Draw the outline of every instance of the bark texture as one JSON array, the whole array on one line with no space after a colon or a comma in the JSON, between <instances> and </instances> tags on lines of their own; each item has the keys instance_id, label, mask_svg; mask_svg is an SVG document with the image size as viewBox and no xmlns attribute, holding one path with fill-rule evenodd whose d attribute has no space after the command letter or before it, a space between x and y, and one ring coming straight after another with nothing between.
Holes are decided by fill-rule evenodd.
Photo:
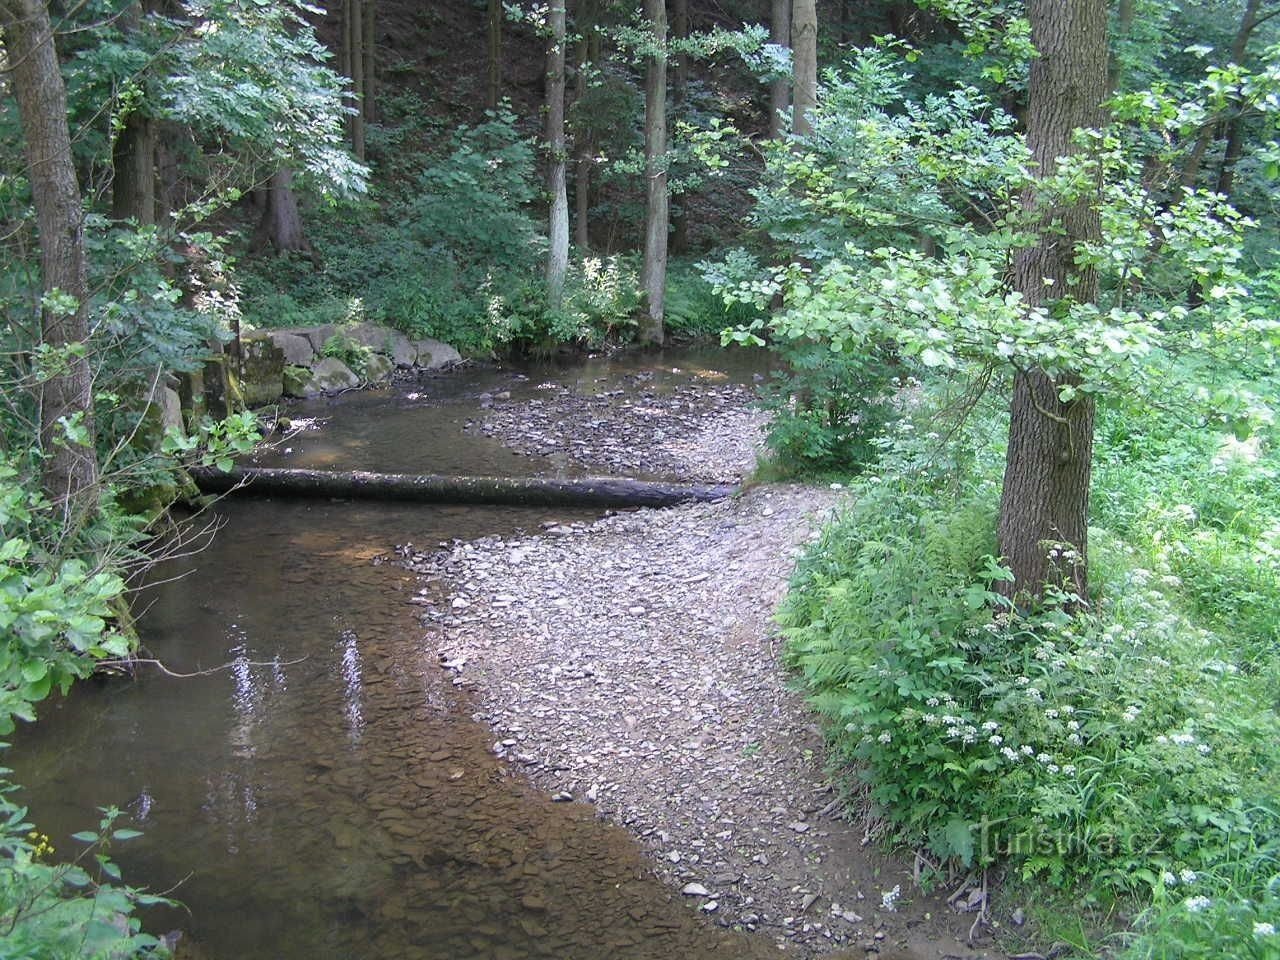
<instances>
[{"instance_id":1,"label":"bark texture","mask_svg":"<svg viewBox=\"0 0 1280 960\"><path fill-rule=\"evenodd\" d=\"M293 172L287 168L282 168L271 177L265 195L265 203L262 216L256 229L252 246L257 252L272 249L279 253L290 251L309 251L310 247L305 237L296 198L292 190Z\"/></svg>"},{"instance_id":2,"label":"bark texture","mask_svg":"<svg viewBox=\"0 0 1280 960\"><path fill-rule=\"evenodd\" d=\"M684 502L721 500L736 493L738 488L730 485L665 483L616 478L591 477L568 480L525 478L383 474L360 471L322 471L293 469L237 468L225 473L209 468L195 468L191 476L202 491L209 493L243 492L252 495L355 499L433 503L496 504L527 506L668 506Z\"/></svg>"},{"instance_id":3,"label":"bark texture","mask_svg":"<svg viewBox=\"0 0 1280 960\"><path fill-rule=\"evenodd\" d=\"M156 142L153 120L142 111L140 104L134 104L117 135L112 150L112 218L120 220L132 219L145 226L154 224L156 216L156 180L155 176ZM134 3L126 7L118 21L124 33L135 33L142 28L143 9L140 3Z\"/></svg>"},{"instance_id":4,"label":"bark texture","mask_svg":"<svg viewBox=\"0 0 1280 960\"><path fill-rule=\"evenodd\" d=\"M681 51L676 55L671 78L672 124L678 123L685 115L689 76L690 59L687 53ZM670 209L670 251L678 255L684 253L688 246L688 227L689 219L687 215L688 196L685 192ZM688 0L671 0L671 33L674 40L686 40L690 33Z\"/></svg>"},{"instance_id":5,"label":"bark texture","mask_svg":"<svg viewBox=\"0 0 1280 960\"><path fill-rule=\"evenodd\" d=\"M41 318L41 341L56 351L88 341L87 289L82 202L71 151L65 90L47 8L43 0L0 0L0 21L21 124L40 244L42 287L46 294L55 292L75 299L71 310L43 308ZM46 495L70 517L82 516L96 507L98 470L92 439L94 435L91 367L86 355L67 354L65 368L42 383L39 389L41 444L43 453L42 480ZM78 421L90 439L88 446L66 442L63 419Z\"/></svg>"},{"instance_id":6,"label":"bark texture","mask_svg":"<svg viewBox=\"0 0 1280 960\"><path fill-rule=\"evenodd\" d=\"M565 135L565 65L566 19L565 0L552 0L548 13L550 33L546 67L546 145L548 156L548 188L551 199L549 218L549 243L546 267L548 304L553 310L562 307L569 248L569 224L566 173L567 159Z\"/></svg>"},{"instance_id":7,"label":"bark texture","mask_svg":"<svg viewBox=\"0 0 1280 960\"><path fill-rule=\"evenodd\" d=\"M1005 587L1010 595L1041 596L1046 585L1059 586L1084 598L1086 594L1087 524L1094 416L1094 400L1082 393L1069 403L1060 401L1060 388L1077 382L1069 375L1054 378L1041 369L1029 369L1016 374L998 532L1001 553L1016 577ZM1059 158L1073 153L1072 134L1078 128L1100 126L1105 117L1101 105L1108 93L1107 8L1105 0L1029 0L1028 12L1038 56L1032 61L1027 119L1027 141L1040 177L1053 173ZM1097 197L1084 197L1069 205L1048 205L1033 187L1024 197L1025 206L1041 215L1040 240L1032 247L1018 251L1013 262L1014 284L1030 306L1048 305L1052 298L1068 297L1077 302L1096 302L1099 282L1095 270L1075 265L1077 245L1102 239Z\"/></svg>"},{"instance_id":8,"label":"bark texture","mask_svg":"<svg viewBox=\"0 0 1280 960\"><path fill-rule=\"evenodd\" d=\"M153 225L156 221L156 180L155 173L156 141L153 121L135 110L128 117L113 146L112 217L119 220L134 219L141 225Z\"/></svg>"},{"instance_id":9,"label":"bark texture","mask_svg":"<svg viewBox=\"0 0 1280 960\"><path fill-rule=\"evenodd\" d=\"M487 33L487 49L486 108L492 110L496 109L501 99L502 73L502 28L503 10L501 0L489 0L486 19Z\"/></svg>"},{"instance_id":10,"label":"bark texture","mask_svg":"<svg viewBox=\"0 0 1280 960\"><path fill-rule=\"evenodd\" d=\"M782 76L774 80L770 86L770 106L768 134L771 139L777 139L784 135L786 128L785 115L791 104L791 83L788 77ZM791 0L772 0L770 41L775 45L791 49Z\"/></svg>"},{"instance_id":11,"label":"bark texture","mask_svg":"<svg viewBox=\"0 0 1280 960\"><path fill-rule=\"evenodd\" d=\"M793 87L794 102L792 128L797 135L806 136L813 131L809 114L816 105L817 89L817 13L815 0L794 0L792 11Z\"/></svg>"},{"instance_id":12,"label":"bark texture","mask_svg":"<svg viewBox=\"0 0 1280 960\"><path fill-rule=\"evenodd\" d=\"M574 135L575 157L574 189L575 211L574 224L575 242L581 252L590 249L590 220L592 165L592 145L585 119L581 114L583 102L587 92L587 73L589 66L599 55L599 34L591 20L592 4L582 3L578 6L577 27L581 34L577 46L576 62L575 98L578 103Z\"/></svg>"},{"instance_id":13,"label":"bark texture","mask_svg":"<svg viewBox=\"0 0 1280 960\"><path fill-rule=\"evenodd\" d=\"M640 344L661 345L664 340L664 311L666 275L668 255L669 201L666 162L667 26L665 0L644 0L645 16L651 26L654 48L648 60L646 80L645 127L646 227L642 280L646 301L638 332Z\"/></svg>"},{"instance_id":14,"label":"bark texture","mask_svg":"<svg viewBox=\"0 0 1280 960\"><path fill-rule=\"evenodd\" d=\"M344 43L347 53L343 60L349 65L347 74L352 84L352 97L350 105L355 112L347 118L353 153L362 162L365 157L365 73L363 40L364 22L363 0L343 0L343 21Z\"/></svg>"}]
</instances>

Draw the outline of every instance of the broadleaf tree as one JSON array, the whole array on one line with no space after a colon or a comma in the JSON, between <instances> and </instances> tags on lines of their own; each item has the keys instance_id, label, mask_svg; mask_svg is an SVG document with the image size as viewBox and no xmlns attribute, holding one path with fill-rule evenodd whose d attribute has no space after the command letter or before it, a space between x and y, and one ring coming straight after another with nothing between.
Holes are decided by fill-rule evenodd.
<instances>
[{"instance_id":1,"label":"broadleaf tree","mask_svg":"<svg viewBox=\"0 0 1280 960\"><path fill-rule=\"evenodd\" d=\"M887 346L909 370L962 377L977 387L1006 382L1012 387L1010 438L999 526L1000 550L1014 578L1001 586L1006 595L1078 603L1087 599L1087 529L1094 403L1104 395L1215 418L1243 430L1267 417L1264 374L1280 343L1275 319L1245 308L1248 288L1240 266L1248 222L1218 195L1204 190L1172 191L1152 175L1154 157L1184 125L1192 106L1170 111L1161 96L1133 94L1108 112L1106 10L1100 0L1029 4L1031 36L1038 38L1025 129L976 89L964 86L914 103L905 96L902 66L884 49L863 50L830 86L815 111L813 133L796 138L794 149L773 151L755 215L789 261L759 273L741 256L711 270L726 297L764 304L782 293L785 307L767 322L777 337L825 344L833 354L869 355Z\"/></svg>"}]
</instances>

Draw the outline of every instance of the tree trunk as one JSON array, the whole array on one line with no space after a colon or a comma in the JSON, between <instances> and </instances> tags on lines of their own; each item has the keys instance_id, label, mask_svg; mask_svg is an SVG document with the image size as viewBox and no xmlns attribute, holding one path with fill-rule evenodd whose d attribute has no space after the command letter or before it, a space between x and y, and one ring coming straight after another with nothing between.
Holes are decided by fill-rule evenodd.
<instances>
[{"instance_id":1,"label":"tree trunk","mask_svg":"<svg viewBox=\"0 0 1280 960\"><path fill-rule=\"evenodd\" d=\"M734 494L739 488L729 485L641 481L623 478L590 477L567 479L382 474L360 471L325 471L294 469L236 468L226 473L209 468L192 469L192 478L204 493L244 492L252 495L404 501L430 503L503 504L523 506L652 507L669 506L684 502L721 500Z\"/></svg>"},{"instance_id":2,"label":"tree trunk","mask_svg":"<svg viewBox=\"0 0 1280 960\"><path fill-rule=\"evenodd\" d=\"M575 215L574 227L576 244L582 253L590 249L590 196L592 168L592 145L582 107L587 90L587 68L598 54L598 32L588 16L584 16L588 5L580 4L577 27L580 32L577 54L577 71L575 83L575 99L578 104L576 118L582 122L575 123L575 173L574 177Z\"/></svg>"},{"instance_id":3,"label":"tree trunk","mask_svg":"<svg viewBox=\"0 0 1280 960\"><path fill-rule=\"evenodd\" d=\"M1194 188L1217 123L1207 121L1201 129L1182 173L1180 184L1183 188ZM1239 65L1243 64L1251 35L1256 26L1260 0L1247 0L1237 32L1233 40L1229 62ZM1226 135L1227 143L1224 152L1224 166L1218 175L1221 181L1222 171L1232 169L1239 156L1239 128L1235 132L1237 142L1233 145L1231 124L1240 122L1235 117L1229 122ZM1227 174L1227 188L1232 186L1233 172ZM1233 150L1236 156L1228 162Z\"/></svg>"},{"instance_id":4,"label":"tree trunk","mask_svg":"<svg viewBox=\"0 0 1280 960\"><path fill-rule=\"evenodd\" d=\"M155 174L156 142L153 121L135 109L129 114L113 145L112 216L116 220L134 220L143 227L156 223L156 179Z\"/></svg>"},{"instance_id":5,"label":"tree trunk","mask_svg":"<svg viewBox=\"0 0 1280 960\"><path fill-rule=\"evenodd\" d=\"M1113 43L1118 43L1128 38L1134 22L1136 10L1136 0L1119 0L1116 19L1116 33L1113 39ZM1113 50L1109 59L1108 89L1113 93L1117 92L1124 80L1123 71L1123 64Z\"/></svg>"},{"instance_id":6,"label":"tree trunk","mask_svg":"<svg viewBox=\"0 0 1280 960\"><path fill-rule=\"evenodd\" d=\"M652 32L654 51L648 59L646 78L645 121L645 176L647 188L645 244L642 277L642 285L646 301L638 333L640 344L661 345L664 340L664 303L668 250L669 206L666 147L667 28L665 0L644 0L644 10Z\"/></svg>"},{"instance_id":7,"label":"tree trunk","mask_svg":"<svg viewBox=\"0 0 1280 960\"><path fill-rule=\"evenodd\" d=\"M1225 144L1215 192L1229 199L1234 185L1234 171L1243 151L1244 118L1242 110L1237 108L1226 122ZM1257 23L1260 0L1248 0L1232 48L1232 62L1242 66L1246 58L1248 43Z\"/></svg>"},{"instance_id":8,"label":"tree trunk","mask_svg":"<svg viewBox=\"0 0 1280 960\"><path fill-rule=\"evenodd\" d=\"M377 19L377 0L364 0L363 5L362 30L363 64L363 89L362 112L365 126L376 121L377 112L376 108L377 68L376 45Z\"/></svg>"},{"instance_id":9,"label":"tree trunk","mask_svg":"<svg viewBox=\"0 0 1280 960\"><path fill-rule=\"evenodd\" d=\"M683 118L687 94L689 70L689 55L681 50L676 57L672 77L673 124ZM687 198L683 193L671 212L670 249L677 254L684 253L687 248L688 236ZM689 36L688 0L672 0L672 36L678 40L686 40Z\"/></svg>"},{"instance_id":10,"label":"tree trunk","mask_svg":"<svg viewBox=\"0 0 1280 960\"><path fill-rule=\"evenodd\" d=\"M791 96L790 79L781 75L770 84L770 110L768 128L769 139L778 139L786 133L785 115L790 105ZM789 49L791 48L791 0L772 0L771 32L770 39L773 44Z\"/></svg>"},{"instance_id":11,"label":"tree trunk","mask_svg":"<svg viewBox=\"0 0 1280 960\"><path fill-rule=\"evenodd\" d=\"M112 217L118 220L132 219L144 226L155 224L156 211L156 186L155 173L156 145L153 121L140 109L145 105L134 103L130 108L122 128L118 132L113 146ZM142 5L134 2L124 10L119 20L120 27L127 34L136 34L142 27Z\"/></svg>"},{"instance_id":12,"label":"tree trunk","mask_svg":"<svg viewBox=\"0 0 1280 960\"><path fill-rule=\"evenodd\" d=\"M265 193L265 202L262 215L255 232L252 246L255 251L273 249L278 253L290 251L309 251L310 247L306 239L296 199L291 187L293 176L292 170L283 167L271 177Z\"/></svg>"},{"instance_id":13,"label":"tree trunk","mask_svg":"<svg viewBox=\"0 0 1280 960\"><path fill-rule=\"evenodd\" d=\"M565 138L565 65L566 19L565 0L551 0L548 16L550 35L546 66L546 144L548 156L548 187L551 198L549 221L549 244L546 268L546 277L548 304L553 310L562 307L569 246L569 231L566 174L567 160Z\"/></svg>"},{"instance_id":14,"label":"tree trunk","mask_svg":"<svg viewBox=\"0 0 1280 960\"><path fill-rule=\"evenodd\" d=\"M1081 392L1068 402L1060 400L1060 390L1078 383L1070 374L1054 378L1038 368L1016 374L998 531L1001 554L1016 578L1001 588L1010 596L1042 597L1047 585L1087 599L1087 528L1094 414L1093 398ZM1101 104L1108 93L1107 0L1029 0L1028 13L1037 54L1031 63L1026 138L1039 178L1052 175L1059 159L1077 150L1071 140L1075 129L1100 126L1105 118ZM1035 245L1014 254L1014 285L1029 307L1053 306L1046 294L1076 302L1097 302L1098 278L1094 268L1078 266L1075 259L1080 244L1101 242L1101 226L1096 197L1085 196L1067 205L1048 207L1032 186L1024 196L1024 207L1040 215L1040 238Z\"/></svg>"},{"instance_id":15,"label":"tree trunk","mask_svg":"<svg viewBox=\"0 0 1280 960\"><path fill-rule=\"evenodd\" d=\"M501 99L502 71L502 31L503 9L501 0L489 0L487 14L487 61L486 108L495 111Z\"/></svg>"},{"instance_id":16,"label":"tree trunk","mask_svg":"<svg viewBox=\"0 0 1280 960\"><path fill-rule=\"evenodd\" d=\"M70 352L67 348L84 344L89 336L83 207L71 151L66 95L47 7L42 0L0 0L0 21L20 119L41 252L42 287L47 297L41 316L41 341L66 363L41 384L39 399L43 487L50 501L60 506L67 521L81 518L96 509L98 494L98 469L95 449L91 368L85 352ZM88 443L77 443L67 436L67 427L75 424ZM68 300L67 305L52 306L55 292Z\"/></svg>"},{"instance_id":17,"label":"tree trunk","mask_svg":"<svg viewBox=\"0 0 1280 960\"><path fill-rule=\"evenodd\" d=\"M800 136L808 136L812 131L810 113L816 105L817 89L817 16L815 0L794 0L792 14L793 86L794 101L792 127L793 132Z\"/></svg>"},{"instance_id":18,"label":"tree trunk","mask_svg":"<svg viewBox=\"0 0 1280 960\"><path fill-rule=\"evenodd\" d=\"M365 92L364 87L365 77L363 41L363 0L344 0L344 43L348 51L349 65L349 76L352 86L352 99L350 105L354 111L348 119L353 154L362 162L365 157L364 102Z\"/></svg>"}]
</instances>

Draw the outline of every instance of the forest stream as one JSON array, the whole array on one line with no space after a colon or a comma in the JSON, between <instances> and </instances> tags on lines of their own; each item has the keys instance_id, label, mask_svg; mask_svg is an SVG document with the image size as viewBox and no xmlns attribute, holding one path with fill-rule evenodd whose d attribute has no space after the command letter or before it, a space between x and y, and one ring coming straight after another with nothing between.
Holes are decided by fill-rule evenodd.
<instances>
[{"instance_id":1,"label":"forest stream","mask_svg":"<svg viewBox=\"0 0 1280 960\"><path fill-rule=\"evenodd\" d=\"M144 666L136 679L88 683L43 710L39 725L21 731L8 755L36 821L69 854L71 833L96 824L99 805L117 804L144 834L112 850L131 882L176 897L184 909L151 908L144 920L152 931L183 930L179 956L219 958L644 958L747 957L777 954L768 937L737 935L701 916L656 877L640 846L621 828L605 824L586 803L556 803L493 752L493 731L472 719L471 698L441 666L414 604L417 577L395 561L398 545L428 550L451 540L538 530L543 522L592 519L595 514L498 508L250 500L224 501L215 511L222 528L204 550L166 562L155 582L137 597L145 650L183 679ZM297 435L260 461L300 466L459 473L572 473L573 464L517 454L464 427L492 395L546 388L547 372L472 370L387 391L312 402L291 415L328 419L322 429ZM554 374L605 391L614 377L637 374L638 367L596 364ZM686 384L697 357L662 357L657 379Z\"/></svg>"}]
</instances>

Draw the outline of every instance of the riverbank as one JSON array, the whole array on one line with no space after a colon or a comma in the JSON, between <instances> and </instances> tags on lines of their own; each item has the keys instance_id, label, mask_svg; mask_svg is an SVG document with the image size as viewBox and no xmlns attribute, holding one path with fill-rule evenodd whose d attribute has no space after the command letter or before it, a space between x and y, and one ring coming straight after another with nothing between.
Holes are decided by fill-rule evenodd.
<instances>
[{"instance_id":1,"label":"riverbank","mask_svg":"<svg viewBox=\"0 0 1280 960\"><path fill-rule=\"evenodd\" d=\"M802 957L848 950L847 956L952 957L995 956L965 939L974 918L914 889L912 864L880 856L867 842L863 825L846 822L824 769L823 739L815 716L789 686L772 617L803 544L840 503L840 491L806 486L761 486L719 503L614 514L594 523L549 523L538 535L458 541L409 557L409 565L427 579L417 596L443 668L475 694L476 716L494 729L494 749L555 798L593 804L599 816L624 826L648 847L655 871L712 922L759 932ZM574 448L575 459L589 466L647 458L646 440L655 436L686 452L704 448L717 480L751 470L754 444L727 454L717 438L741 438L749 412L744 402L719 404L704 418L689 417L683 404L613 404L607 423ZM508 406L484 420L481 429L517 447L549 425L602 418L590 403L565 393L526 420Z\"/></svg>"}]
</instances>

